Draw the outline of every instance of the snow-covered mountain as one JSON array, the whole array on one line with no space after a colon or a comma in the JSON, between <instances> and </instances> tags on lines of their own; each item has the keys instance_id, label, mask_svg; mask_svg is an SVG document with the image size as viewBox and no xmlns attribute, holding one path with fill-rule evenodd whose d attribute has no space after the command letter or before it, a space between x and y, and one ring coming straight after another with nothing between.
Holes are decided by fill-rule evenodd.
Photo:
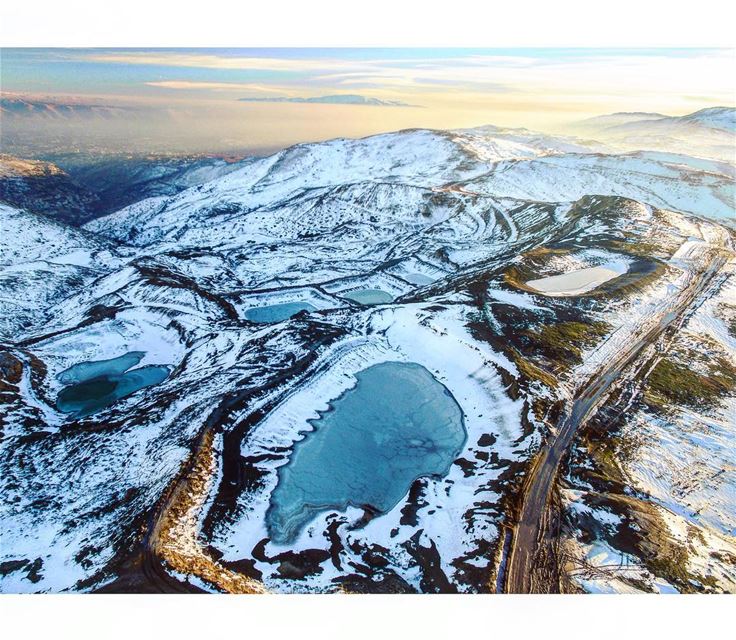
<instances>
[{"instance_id":1,"label":"snow-covered mountain","mask_svg":"<svg viewBox=\"0 0 736 640\"><path fill-rule=\"evenodd\" d=\"M726 131L732 133L736 132L736 108L730 107L715 107L711 108L706 108L677 119L681 122L694 123L708 128Z\"/></svg>"},{"instance_id":2,"label":"snow-covered mountain","mask_svg":"<svg viewBox=\"0 0 736 640\"><path fill-rule=\"evenodd\" d=\"M622 112L598 116L581 121L576 125L581 129L586 129L592 133L603 131L611 133L629 130L643 130L647 128L649 133L664 129L675 129L679 127L686 129L694 125L706 128L733 133L736 128L736 108L730 107L710 107L682 116L668 116L657 113L635 112Z\"/></svg>"},{"instance_id":3,"label":"snow-covered mountain","mask_svg":"<svg viewBox=\"0 0 736 640\"><path fill-rule=\"evenodd\" d=\"M555 505L568 555L595 576L571 571L563 587L570 590L727 591L736 589L733 493L718 492L717 513L701 519L687 496L642 475L640 462L653 453L626 440L636 423L650 412L669 367L651 379L660 361L685 357L669 349L680 320L687 323L686 343L720 354L733 340L734 232L717 221L733 214L734 167L728 163L654 151L618 154L596 142L486 126L462 131L411 130L360 139L298 145L269 157L253 159L176 193L160 193L76 228L16 206L0 205L0 403L1 567L2 591L214 591L489 592L501 587L524 478L542 444L559 433L557 418L586 382L598 376L613 386L600 414L612 421L597 431L593 420L579 433L571 464L562 469ZM408 443L385 436L386 459L399 465L404 483L385 491L402 497L388 505L371 499L377 460L365 460L338 439L321 443L322 459L309 445L348 402L375 425L412 420L400 411L402 394L424 407L422 380L432 381L430 416L448 421ZM668 470L678 464L665 434L684 425L705 443L710 461L726 460L733 429L723 416L734 396L735 371L726 358L693 372L693 397L665 399L675 409L651 428ZM299 507L316 487L295 463L329 466L337 460L333 501ZM637 564L637 574L609 576L600 549ZM274 528L277 493L296 513L287 534ZM380 385L360 404L367 377L377 365L386 377L385 401ZM605 369L634 345L638 348L619 380ZM607 432L622 440L613 464L602 448ZM675 561L664 562L650 550L663 540ZM364 438L358 419L343 426ZM723 346L707 346L713 326ZM463 437L445 442L449 426Z\"/></svg>"},{"instance_id":4,"label":"snow-covered mountain","mask_svg":"<svg viewBox=\"0 0 736 640\"><path fill-rule=\"evenodd\" d=\"M529 132L483 128L478 130L450 132L415 130L357 140L336 140L320 144L300 145L258 161L219 180L183 192L172 198L151 198L87 225L89 230L139 246L168 241L183 246L251 242L256 237L277 239L320 230L318 211L330 217L328 223L355 221L357 198L382 198L413 216L419 199L428 197L426 191L440 189L451 199L453 194L551 202L577 199L587 194L616 195L707 217L728 218L733 211L734 187L733 166L683 157L646 153L615 155L596 153L598 146L587 147L581 142L550 138Z\"/></svg>"},{"instance_id":5,"label":"snow-covered mountain","mask_svg":"<svg viewBox=\"0 0 736 640\"><path fill-rule=\"evenodd\" d=\"M736 129L736 107L712 107L682 116L669 116L653 113L618 113L591 118L575 124L571 129L577 133L593 137L617 147L629 150L658 150L712 158L733 164L736 159L736 144L734 140Z\"/></svg>"},{"instance_id":6,"label":"snow-covered mountain","mask_svg":"<svg viewBox=\"0 0 736 640\"><path fill-rule=\"evenodd\" d=\"M2 153L0 157L0 201L39 213L44 213L70 224L81 225L93 217L98 209L100 203L97 195L77 182L64 171L52 163L36 160L19 159Z\"/></svg>"},{"instance_id":7,"label":"snow-covered mountain","mask_svg":"<svg viewBox=\"0 0 736 640\"><path fill-rule=\"evenodd\" d=\"M373 97L354 94L336 94L332 95L305 97L253 97L241 98L240 101L249 102L303 103L310 104L325 104L348 105L371 106L398 107L405 107L414 106L403 102L394 100L385 100Z\"/></svg>"}]
</instances>

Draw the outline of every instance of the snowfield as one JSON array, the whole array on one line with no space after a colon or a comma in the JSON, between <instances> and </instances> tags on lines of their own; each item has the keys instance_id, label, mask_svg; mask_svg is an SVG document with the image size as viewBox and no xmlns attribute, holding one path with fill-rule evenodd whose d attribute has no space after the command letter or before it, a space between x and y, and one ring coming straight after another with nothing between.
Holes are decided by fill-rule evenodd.
<instances>
[{"instance_id":1,"label":"snowfield","mask_svg":"<svg viewBox=\"0 0 736 640\"><path fill-rule=\"evenodd\" d=\"M524 479L541 445L556 429L558 413L572 392L610 361L718 257L723 264L705 295L672 331L645 351L651 367L629 369L599 415L610 419L598 440L582 431L559 483L562 529L571 585L584 591L733 591L736 514L733 456L735 399L728 366L735 359L733 231L720 221L734 217L734 164L665 150L619 153L608 143L489 126L457 131L410 130L359 139L297 145L265 158L200 169L184 191L145 199L78 228L0 203L0 589L4 592L72 592L125 589L236 591L248 585L274 592L491 592L503 587L503 573ZM321 510L292 544L271 541L265 520L279 472L316 417L356 383L356 374L375 364L390 361L421 364L447 389L461 409L468 440L444 477L419 477L395 507L383 514L368 506ZM77 364L117 358L133 351L145 353L139 365L169 366L170 376L79 419L58 409L59 373ZM711 403L670 402L655 412L650 370L664 358L688 367L721 394ZM254 308L309 304L291 317L252 321ZM681 550L682 571L656 554L647 544Z\"/></svg>"}]
</instances>

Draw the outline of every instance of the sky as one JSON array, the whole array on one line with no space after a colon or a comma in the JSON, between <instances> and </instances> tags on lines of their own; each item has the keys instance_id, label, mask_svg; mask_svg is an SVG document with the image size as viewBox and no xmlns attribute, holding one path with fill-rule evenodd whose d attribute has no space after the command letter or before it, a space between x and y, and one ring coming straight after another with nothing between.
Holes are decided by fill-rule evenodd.
<instances>
[{"instance_id":1,"label":"sky","mask_svg":"<svg viewBox=\"0 0 736 640\"><path fill-rule=\"evenodd\" d=\"M82 136L114 135L154 151L181 150L275 149L288 144L345 136L352 137L412 127L455 128L490 124L556 131L582 118L618 111L649 111L679 116L705 107L735 104L734 74L736 51L726 49L309 49L3 49L0 53L0 84L4 96L22 96L62 102L77 101L127 107L119 122L105 121L79 130L67 123L61 132ZM325 104L324 96L348 95L390 104L356 105ZM17 126L6 120L5 129Z\"/></svg>"}]
</instances>

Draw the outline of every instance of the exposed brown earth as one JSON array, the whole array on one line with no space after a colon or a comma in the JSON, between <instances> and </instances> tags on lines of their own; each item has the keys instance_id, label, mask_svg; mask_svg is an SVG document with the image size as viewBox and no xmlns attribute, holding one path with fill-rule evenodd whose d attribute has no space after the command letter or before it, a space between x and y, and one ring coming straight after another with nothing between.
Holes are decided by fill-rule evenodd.
<instances>
[{"instance_id":1,"label":"exposed brown earth","mask_svg":"<svg viewBox=\"0 0 736 640\"><path fill-rule=\"evenodd\" d=\"M162 509L150 536L149 547L152 554L174 572L195 577L226 593L243 594L266 593L265 587L258 581L224 567L207 554L199 540L199 519L216 473L217 463L213 431L208 431L204 435L198 448L195 452L192 468L177 484Z\"/></svg>"}]
</instances>

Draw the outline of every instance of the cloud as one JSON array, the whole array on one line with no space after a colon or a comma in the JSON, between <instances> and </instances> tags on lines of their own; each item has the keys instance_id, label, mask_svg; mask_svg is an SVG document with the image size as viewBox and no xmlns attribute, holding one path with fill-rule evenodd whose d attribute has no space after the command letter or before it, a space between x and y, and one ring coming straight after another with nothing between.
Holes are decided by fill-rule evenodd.
<instances>
[{"instance_id":1,"label":"cloud","mask_svg":"<svg viewBox=\"0 0 736 640\"><path fill-rule=\"evenodd\" d=\"M274 87L268 87L263 85L251 83L239 83L217 82L178 80L168 80L164 81L152 81L144 83L149 86L178 90L222 90L253 91L273 93L280 92L284 90Z\"/></svg>"},{"instance_id":2,"label":"cloud","mask_svg":"<svg viewBox=\"0 0 736 640\"><path fill-rule=\"evenodd\" d=\"M339 57L339 52L333 57L294 57L287 55L282 57L245 55L227 55L223 53L203 53L187 51L124 51L83 53L82 60L93 62L225 70L318 73L334 72L338 74L346 74L384 70L406 72L415 69L430 73L434 70L493 65L520 68L540 63L542 59L538 56L526 55L497 55L491 54L457 55L452 49L437 57L370 57L370 50L366 50L364 58Z\"/></svg>"},{"instance_id":3,"label":"cloud","mask_svg":"<svg viewBox=\"0 0 736 640\"><path fill-rule=\"evenodd\" d=\"M495 104L501 99L509 103L515 100L544 103L566 104L592 110L595 104L606 105L632 103L635 108L658 109L671 108L682 100L683 86L687 86L689 95L708 96L713 103L731 102L733 94L723 79L732 75L733 60L727 51L693 53L690 57L631 53L569 57L551 55L542 62L531 57L478 56L447 60L401 69L387 66L369 71L330 72L314 78L315 82L330 83L335 87L360 91L372 87L390 88L400 99L415 100L436 107L444 105L448 108L459 105L481 107L484 101Z\"/></svg>"},{"instance_id":4,"label":"cloud","mask_svg":"<svg viewBox=\"0 0 736 640\"><path fill-rule=\"evenodd\" d=\"M312 59L214 55L210 54L138 52L102 53L84 56L85 60L93 62L181 67L213 69L291 72L325 71L332 69L343 69L354 64L348 61L333 59Z\"/></svg>"},{"instance_id":5,"label":"cloud","mask_svg":"<svg viewBox=\"0 0 736 640\"><path fill-rule=\"evenodd\" d=\"M542 49L490 50L478 52L439 49L434 51L351 50L348 54L327 50L240 51L196 50L137 50L73 52L68 55L91 62L168 66L177 69L167 75L178 79L147 83L164 89L179 90L239 91L243 95L285 96L301 103L300 96L313 94L326 95L369 92L380 100L421 104L429 108L489 108L504 101L507 105L528 104L565 105L592 111L615 104L620 108L636 99L631 108L661 109L679 107L688 100L682 96L703 96L713 103L732 103L733 87L723 80L733 74L733 52L728 50L568 50Z\"/></svg>"},{"instance_id":6,"label":"cloud","mask_svg":"<svg viewBox=\"0 0 736 640\"><path fill-rule=\"evenodd\" d=\"M403 102L395 100L384 100L377 98L351 94L338 94L336 95L330 95L311 97L252 97L240 98L240 101L247 102L265 102L288 103L327 104L346 105L374 106L397 107L417 107L420 105L413 105Z\"/></svg>"}]
</instances>

